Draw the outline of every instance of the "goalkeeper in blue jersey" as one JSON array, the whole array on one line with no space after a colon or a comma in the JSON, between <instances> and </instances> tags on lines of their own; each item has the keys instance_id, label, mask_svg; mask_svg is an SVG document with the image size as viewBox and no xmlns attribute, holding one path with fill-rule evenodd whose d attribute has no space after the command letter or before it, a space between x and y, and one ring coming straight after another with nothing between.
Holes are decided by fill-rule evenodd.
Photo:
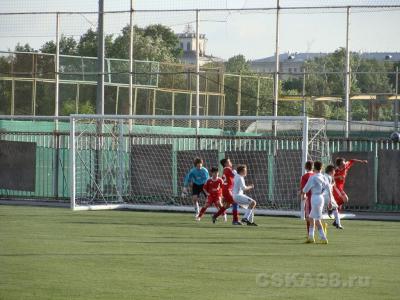
<instances>
[{"instance_id":1,"label":"goalkeeper in blue jersey","mask_svg":"<svg viewBox=\"0 0 400 300\"><path fill-rule=\"evenodd\" d=\"M189 186L192 182L192 197L195 208L196 217L199 213L199 199L201 192L205 196L203 189L204 185L209 178L209 173L207 169L203 165L203 160L200 158L194 158L194 166L185 177L184 182L183 195L187 195Z\"/></svg>"}]
</instances>

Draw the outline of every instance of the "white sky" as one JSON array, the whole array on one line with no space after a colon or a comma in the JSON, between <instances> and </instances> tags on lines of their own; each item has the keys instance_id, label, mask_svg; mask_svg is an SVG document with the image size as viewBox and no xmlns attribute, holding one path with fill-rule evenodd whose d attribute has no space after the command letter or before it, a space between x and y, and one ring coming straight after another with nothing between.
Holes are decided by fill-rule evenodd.
<instances>
[{"instance_id":1,"label":"white sky","mask_svg":"<svg viewBox=\"0 0 400 300\"><path fill-rule=\"evenodd\" d=\"M207 52L226 59L237 54L243 54L249 59L255 59L273 55L275 39L275 11L253 12L230 12L200 12L200 32L205 33L208 39ZM280 52L305 52L330 52L345 45L346 14L344 9L336 10L310 10L282 11L280 23L281 25ZM400 52L400 8L395 9L357 9L351 14L350 37L350 48L354 51ZM13 49L17 42L28 43L35 48L39 48L45 41L55 39L55 15L1 15L0 20L0 50ZM178 9L211 8L274 7L277 1L269 0L134 0L135 9ZM98 0L0 0L0 13L11 12L97 11ZM136 12L135 23L141 27L154 23L160 23L170 27L176 32L182 32L186 24L190 23L194 26L195 12ZM63 15L61 19L61 30L64 34L78 37L89 28L96 29L97 19L96 14L78 15ZM400 0L381 1L377 0L281 0L281 7L308 5L377 5L381 4L400 5ZM107 14L105 22L107 33L118 34L121 28L129 22L129 13ZM129 10L130 0L105 0L105 10Z\"/></svg>"}]
</instances>

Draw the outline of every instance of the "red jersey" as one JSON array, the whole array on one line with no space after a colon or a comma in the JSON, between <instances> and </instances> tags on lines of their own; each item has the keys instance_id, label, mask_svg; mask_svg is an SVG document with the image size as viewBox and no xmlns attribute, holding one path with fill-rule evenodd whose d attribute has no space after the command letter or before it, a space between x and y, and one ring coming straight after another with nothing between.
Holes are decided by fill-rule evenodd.
<instances>
[{"instance_id":1,"label":"red jersey","mask_svg":"<svg viewBox=\"0 0 400 300\"><path fill-rule=\"evenodd\" d=\"M212 200L218 200L222 195L222 188L224 184L222 178L218 178L214 180L211 178L209 178L205 184L203 188L209 195L208 198Z\"/></svg>"},{"instance_id":2,"label":"red jersey","mask_svg":"<svg viewBox=\"0 0 400 300\"><path fill-rule=\"evenodd\" d=\"M225 167L223 171L223 175L222 178L224 183L223 188L224 192L227 191L232 191L233 187L235 174L234 173L231 167Z\"/></svg>"},{"instance_id":3,"label":"red jersey","mask_svg":"<svg viewBox=\"0 0 400 300\"><path fill-rule=\"evenodd\" d=\"M354 163L354 160L350 160L345 163L345 167L342 169L336 168L334 178L335 176L335 186L339 189L343 190L348 170L351 168ZM341 178L336 178L339 176L341 176Z\"/></svg>"},{"instance_id":4,"label":"red jersey","mask_svg":"<svg viewBox=\"0 0 400 300\"><path fill-rule=\"evenodd\" d=\"M311 171L308 171L308 172L303 175L302 174L300 186L301 188L301 192L307 183L310 177L314 175L315 174ZM311 191L310 191L305 195L307 195L307 199L310 200L311 198Z\"/></svg>"}]
</instances>

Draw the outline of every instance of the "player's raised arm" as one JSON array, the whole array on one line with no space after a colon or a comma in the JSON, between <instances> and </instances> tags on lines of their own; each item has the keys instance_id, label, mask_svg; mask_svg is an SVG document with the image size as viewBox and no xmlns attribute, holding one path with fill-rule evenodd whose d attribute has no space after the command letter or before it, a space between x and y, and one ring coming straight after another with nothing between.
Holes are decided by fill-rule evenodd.
<instances>
[{"instance_id":1,"label":"player's raised arm","mask_svg":"<svg viewBox=\"0 0 400 300\"><path fill-rule=\"evenodd\" d=\"M350 158L349 163L350 161L358 163L366 164L369 162L366 160L352 159L351 160Z\"/></svg>"}]
</instances>

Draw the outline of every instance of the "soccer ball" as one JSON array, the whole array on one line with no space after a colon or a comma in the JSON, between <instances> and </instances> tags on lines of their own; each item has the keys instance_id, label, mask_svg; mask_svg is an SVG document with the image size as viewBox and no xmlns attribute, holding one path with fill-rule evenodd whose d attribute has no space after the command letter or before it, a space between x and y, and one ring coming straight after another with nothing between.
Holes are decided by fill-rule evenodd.
<instances>
[{"instance_id":1,"label":"soccer ball","mask_svg":"<svg viewBox=\"0 0 400 300\"><path fill-rule=\"evenodd\" d=\"M400 140L400 133L398 132L393 132L390 137L390 139L394 142L399 142Z\"/></svg>"}]
</instances>

